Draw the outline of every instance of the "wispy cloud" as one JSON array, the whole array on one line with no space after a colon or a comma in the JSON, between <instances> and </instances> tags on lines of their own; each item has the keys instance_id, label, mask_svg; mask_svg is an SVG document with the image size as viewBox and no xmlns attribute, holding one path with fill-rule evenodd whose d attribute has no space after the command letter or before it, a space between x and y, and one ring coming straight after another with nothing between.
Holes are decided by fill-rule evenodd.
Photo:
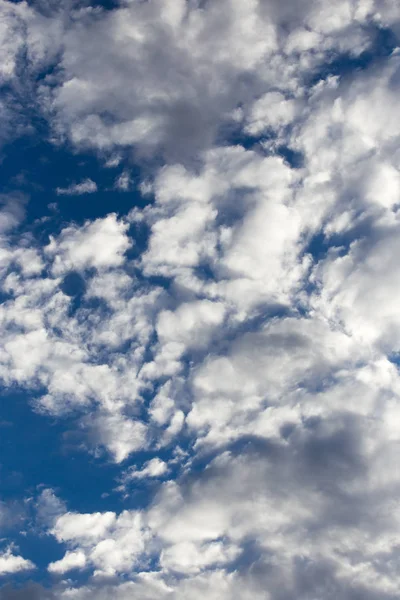
<instances>
[{"instance_id":1,"label":"wispy cloud","mask_svg":"<svg viewBox=\"0 0 400 600\"><path fill-rule=\"evenodd\" d=\"M80 195L93 193L97 191L97 185L94 181L88 178L80 183L74 183L65 188L57 187L56 190L57 195Z\"/></svg>"}]
</instances>

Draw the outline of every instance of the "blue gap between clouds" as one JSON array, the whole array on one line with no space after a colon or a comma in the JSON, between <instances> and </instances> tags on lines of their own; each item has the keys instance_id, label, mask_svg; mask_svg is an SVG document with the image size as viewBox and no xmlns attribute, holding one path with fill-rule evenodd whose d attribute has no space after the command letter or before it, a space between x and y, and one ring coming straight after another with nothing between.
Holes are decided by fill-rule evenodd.
<instances>
[{"instance_id":1,"label":"blue gap between clouds","mask_svg":"<svg viewBox=\"0 0 400 600\"><path fill-rule=\"evenodd\" d=\"M126 214L135 206L143 207L147 203L136 189L124 193L113 189L115 179L122 171L124 167L104 168L94 154L73 154L68 147L55 146L34 136L15 141L4 148L2 152L0 167L0 180L2 184L2 193L9 193L15 190L26 193L30 200L27 206L27 226L34 225L37 220L49 217L49 225L40 221L38 228L48 233L57 233L62 227L71 222L82 224L85 220L103 217L112 212L122 215ZM57 195L56 188L65 188L74 183L79 183L88 178L96 182L98 189L96 193L77 195ZM128 165L134 179L140 177L140 169L134 165Z\"/></svg>"},{"instance_id":2,"label":"blue gap between clouds","mask_svg":"<svg viewBox=\"0 0 400 600\"><path fill-rule=\"evenodd\" d=\"M334 55L331 61L323 65L313 76L308 83L310 87L330 76L334 76L345 77L358 70L365 70L375 64L380 62L384 59L389 57L399 44L399 40L396 35L390 28L378 27L371 25L368 28L374 37L374 41L370 48L357 56L351 56L350 54Z\"/></svg>"},{"instance_id":3,"label":"blue gap between clouds","mask_svg":"<svg viewBox=\"0 0 400 600\"><path fill-rule=\"evenodd\" d=\"M24 499L31 498L31 517L35 518L32 503L36 501L42 487L50 487L67 504L67 510L80 512L113 511L118 513L125 509L137 509L147 507L159 486L158 480L147 482L134 482L129 488L129 498L124 500L120 492L113 492L122 470L134 466L140 469L147 460L154 457L154 452L136 452L121 465L112 464L105 454L96 458L80 447L83 439L78 432L75 417L56 419L35 413L29 406L27 393L10 392L0 395L0 457L1 499L7 503L15 501L23 503ZM16 542L23 556L31 560L38 566L40 573L39 581L44 582L50 577L46 574L47 564L62 557L65 549L63 545L59 545L52 536L40 535L34 521L29 525L30 520L7 533L8 541ZM167 461L172 457L171 451L167 449L157 455ZM20 580L30 578L28 574L21 574ZM26 535L19 533L26 530Z\"/></svg>"}]
</instances>

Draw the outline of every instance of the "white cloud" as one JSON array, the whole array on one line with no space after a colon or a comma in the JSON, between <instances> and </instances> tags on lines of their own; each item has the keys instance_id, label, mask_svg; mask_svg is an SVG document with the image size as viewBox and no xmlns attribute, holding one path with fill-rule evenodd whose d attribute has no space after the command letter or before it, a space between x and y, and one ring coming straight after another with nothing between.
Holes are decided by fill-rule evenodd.
<instances>
[{"instance_id":1,"label":"white cloud","mask_svg":"<svg viewBox=\"0 0 400 600\"><path fill-rule=\"evenodd\" d=\"M147 445L146 434L147 436L147 430L145 425L139 421L125 418L116 412L109 414L99 415L95 420L93 426L97 434L98 441L109 449L116 462L121 462L129 456L132 452L144 449Z\"/></svg>"},{"instance_id":2,"label":"white cloud","mask_svg":"<svg viewBox=\"0 0 400 600\"><path fill-rule=\"evenodd\" d=\"M161 149L171 159L185 160L213 143L221 125L230 122L232 112L240 105L250 109L253 130L261 131L264 121L279 127L294 115L291 100L277 103L280 92L271 92L271 113L266 116L268 94L275 89L299 94L307 70L315 68L334 52L342 52L358 56L371 42L364 25L370 20L390 11L388 2L384 8L348 0L338 3L304 1L294 9L290 2L281 3L252 0L244 4L231 0L225 0L218 5L208 4L205 11L199 3L176 2L173 9L170 0L162 0L157 6L147 3L126 3L117 10L103 12L93 19L90 12L81 12L77 23L72 23L63 36L62 71L55 87L43 89L43 94L51 108L56 129L68 135L74 144L93 147L114 152L117 147L135 145L141 153L150 154L154 148ZM252 110L251 105L256 98L264 98ZM250 86L242 83L248 78ZM135 83L140 79L140 89Z\"/></svg>"},{"instance_id":3,"label":"white cloud","mask_svg":"<svg viewBox=\"0 0 400 600\"><path fill-rule=\"evenodd\" d=\"M86 562L86 558L83 552L80 551L76 552L67 552L61 560L50 563L48 567L48 572L56 574L63 574L73 569L80 569L85 567Z\"/></svg>"},{"instance_id":4,"label":"white cloud","mask_svg":"<svg viewBox=\"0 0 400 600\"><path fill-rule=\"evenodd\" d=\"M277 131L281 128L288 125L294 118L296 113L296 106L294 101L290 99L286 99L280 92L269 92L257 100L252 106L245 131L251 135L259 135L270 128Z\"/></svg>"},{"instance_id":5,"label":"white cloud","mask_svg":"<svg viewBox=\"0 0 400 600\"><path fill-rule=\"evenodd\" d=\"M80 587L71 579L58 590L60 598L229 599L327 598L392 600L398 596L399 474L396 466L400 436L398 351L400 330L398 314L399 276L398 260L400 173L398 88L399 56L371 58L371 65L309 85L330 60L355 59L374 46L378 25L399 26L398 7L393 1L291 1L126 2L113 11L77 7L66 20L56 9L46 18L24 3L14 6L0 1L12 34L1 28L3 77L16 84L22 49L26 49L30 74L61 52L52 74L41 79L39 100L59 142L65 136L76 151L86 147L97 150L107 169L122 164L114 187L128 191L132 166L124 163L122 146L132 146L126 154L144 161L146 178L138 187L150 202L123 218L114 213L79 225L69 224L43 248L31 235L19 234L24 202L8 195L0 212L2 282L0 375L4 384L42 392L35 409L59 416L73 409L90 452L105 448L116 465L143 451L138 465L121 465L120 489L129 500L130 485L155 491L141 510L80 513L68 510L50 489L41 493L36 517L65 549L65 557L49 564L48 571L60 575L84 568L89 582ZM9 549L0 559L4 572L34 567ZM148 240L133 260L129 252L137 227L147 228ZM57 191L70 194L96 191L96 183L88 180ZM80 293L67 289L70 274L77 278ZM295 169L289 164L293 150L303 157ZM247 135L261 137L250 150ZM162 166L153 168L147 158L161 160Z\"/></svg>"},{"instance_id":6,"label":"white cloud","mask_svg":"<svg viewBox=\"0 0 400 600\"><path fill-rule=\"evenodd\" d=\"M17 573L30 570L35 569L35 565L29 560L25 559L21 556L15 555L13 554L10 548L4 552L0 553L0 576Z\"/></svg>"},{"instance_id":7,"label":"white cloud","mask_svg":"<svg viewBox=\"0 0 400 600\"><path fill-rule=\"evenodd\" d=\"M80 227L72 226L63 230L45 249L7 247L10 255L23 270L15 269L3 280L3 290L9 298L0 307L3 347L0 357L0 376L7 385L16 383L35 388L39 383L46 391L37 402L37 408L48 413L60 415L71 409L98 408L95 418L87 420L84 424L94 447L106 446L116 460L122 461L133 451L141 449L147 445L146 427L138 420L124 415L124 407L140 403L143 385L138 377L146 346L154 330L154 317L163 292L158 288L143 289L124 269L124 253L131 243L126 233L127 224L111 215ZM85 289L83 277L87 277L86 291L81 308L95 299L100 300L97 315L92 311L89 320L79 310L75 318L68 313L72 300L65 292L63 280L58 275L68 274L72 270L82 271L81 283ZM44 265L48 273L52 268L57 276L37 277ZM119 349L126 343L132 351L124 356ZM83 270L97 267L97 272L86 276ZM36 269L38 257L42 261Z\"/></svg>"},{"instance_id":8,"label":"white cloud","mask_svg":"<svg viewBox=\"0 0 400 600\"><path fill-rule=\"evenodd\" d=\"M137 144L145 151L162 145L168 153L182 155L191 146L205 146L217 128L219 118L233 107L230 92L232 84L243 72L252 71L260 60L269 55L275 44L275 33L272 25L257 18L257 2L251 2L243 6L229 0L221 7L214 7L206 11L180 3L178 9L172 9L170 2L164 0L157 8L145 3L134 3L106 13L94 22L87 19L84 37L78 27L72 27L64 37L64 50L62 60L63 80L52 95L52 107L56 112L58 126L67 131L74 143L106 148L121 145ZM114 118L109 125L102 115L107 113L112 114ZM108 50L105 55L100 39L107 39ZM134 83L140 76L141 82L140 92ZM235 41L235 53L227 51ZM217 85L213 84L209 72L214 74ZM223 16L228 11L231 17L228 22ZM218 22L219 36L213 34ZM90 46L84 41L90 38ZM107 86L104 78L106 72Z\"/></svg>"},{"instance_id":9,"label":"white cloud","mask_svg":"<svg viewBox=\"0 0 400 600\"><path fill-rule=\"evenodd\" d=\"M145 464L142 469L138 470L134 468L130 468L126 474L123 479L124 483L136 479L153 478L157 478L162 476L168 473L168 465L162 460L156 457L152 459Z\"/></svg>"},{"instance_id":10,"label":"white cloud","mask_svg":"<svg viewBox=\"0 0 400 600\"><path fill-rule=\"evenodd\" d=\"M53 272L59 276L69 270L79 270L92 267L102 269L122 265L124 261L124 254L130 246L131 242L126 234L127 224L117 218L115 214L111 214L104 218L86 223L81 229L71 226L64 229L58 239L51 238L50 244L45 249L47 255L54 258Z\"/></svg>"},{"instance_id":11,"label":"white cloud","mask_svg":"<svg viewBox=\"0 0 400 600\"><path fill-rule=\"evenodd\" d=\"M64 514L57 518L52 532L59 541L78 540L82 542L100 539L105 536L108 531L115 524L115 514L111 512L106 513L81 514L69 513Z\"/></svg>"},{"instance_id":12,"label":"white cloud","mask_svg":"<svg viewBox=\"0 0 400 600\"><path fill-rule=\"evenodd\" d=\"M79 183L74 183L65 188L56 187L56 193L59 195L78 195L87 194L93 193L97 191L97 185L94 181L88 178Z\"/></svg>"},{"instance_id":13,"label":"white cloud","mask_svg":"<svg viewBox=\"0 0 400 600\"><path fill-rule=\"evenodd\" d=\"M175 312L167 310L160 311L157 318L156 329L158 344L154 351L154 361L148 363L143 367L141 374L146 377L153 378L158 378L164 375L171 375L180 371L182 367L181 360L186 351L207 348L216 332L222 326L226 309L222 303L204 300L190 303L182 303Z\"/></svg>"},{"instance_id":14,"label":"white cloud","mask_svg":"<svg viewBox=\"0 0 400 600\"><path fill-rule=\"evenodd\" d=\"M125 511L118 515L111 512L105 513L87 514L67 513L58 518L51 533L60 541L64 541L77 550L68 551L62 559L50 565L49 570L53 572L63 573L70 569L87 565L92 567L97 575L113 575L120 572L131 571L139 555L145 551L145 542L148 537L141 513L133 511Z\"/></svg>"},{"instance_id":15,"label":"white cloud","mask_svg":"<svg viewBox=\"0 0 400 600\"><path fill-rule=\"evenodd\" d=\"M161 564L165 569L175 571L186 574L199 572L209 566L215 567L227 563L231 562L237 557L240 552L238 548L234 546L230 546L221 542L213 542L204 544L199 546L192 542L182 542L169 547L161 553Z\"/></svg>"},{"instance_id":16,"label":"white cloud","mask_svg":"<svg viewBox=\"0 0 400 600\"><path fill-rule=\"evenodd\" d=\"M142 257L144 273L175 276L179 284L199 295L224 300L244 316L263 303L286 304L306 273L310 262L301 255L312 225L309 219L311 208L303 205L301 198L297 201L299 190L299 174L287 166L278 157L263 157L253 151L245 151L241 146L214 149L204 156L203 168L197 176L180 167L167 167L161 171L155 183L156 205L145 212L145 217L151 227L151 235L147 251ZM210 270L214 278L199 279L198 272L205 264Z\"/></svg>"}]
</instances>

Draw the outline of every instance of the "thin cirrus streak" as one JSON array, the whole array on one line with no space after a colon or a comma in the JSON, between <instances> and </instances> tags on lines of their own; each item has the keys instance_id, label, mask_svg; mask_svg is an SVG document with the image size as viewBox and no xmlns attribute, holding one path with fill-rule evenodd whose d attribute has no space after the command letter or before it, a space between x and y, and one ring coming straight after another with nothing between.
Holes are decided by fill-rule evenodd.
<instances>
[{"instance_id":1,"label":"thin cirrus streak","mask_svg":"<svg viewBox=\"0 0 400 600\"><path fill-rule=\"evenodd\" d=\"M0 402L0 600L106 600L292 599L395 600L400 586L398 552L400 527L398 453L400 426L398 354L400 350L399 284L400 114L398 106L400 14L395 0L210 1L186 0L45 3L0 0L0 131L2 188L0 198L0 376L2 391Z\"/></svg>"}]
</instances>

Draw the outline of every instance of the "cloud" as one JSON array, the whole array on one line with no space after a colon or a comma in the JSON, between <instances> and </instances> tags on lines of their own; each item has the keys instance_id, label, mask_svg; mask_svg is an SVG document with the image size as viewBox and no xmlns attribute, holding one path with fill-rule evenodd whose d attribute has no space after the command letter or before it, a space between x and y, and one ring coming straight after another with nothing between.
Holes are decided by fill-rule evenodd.
<instances>
[{"instance_id":1,"label":"cloud","mask_svg":"<svg viewBox=\"0 0 400 600\"><path fill-rule=\"evenodd\" d=\"M48 238L24 221L25 199L15 193L4 195L0 212L1 255L0 374L3 385L26 390L37 411L60 418L72 414L84 440L82 447L97 456L106 449L118 482L124 499L88 508L45 487L34 508L36 528L52 536L65 554L47 565L48 572L60 578L53 591L60 600L143 599L279 600L319 598L394 600L399 591L398 511L399 378L398 260L400 175L398 87L400 58L394 48L399 29L398 6L392 1L303 1L125 2L108 11L81 3L62 8L0 2L9 29L1 29L2 77L14 92L24 77L32 104L50 124L52 140L74 152L95 151L106 169L119 167L114 189L130 190L132 172L144 197L121 217L117 203L109 214L79 224L68 221ZM11 574L34 566L10 547L0 557L0 569ZM88 179L57 190L60 195L96 192L96 183ZM2 588L1 597L47 596L43 589L30 585L20 590ZM5 98L1 105L12 122L13 104ZM391 39L377 48L391 26Z\"/></svg>"},{"instance_id":2,"label":"cloud","mask_svg":"<svg viewBox=\"0 0 400 600\"><path fill-rule=\"evenodd\" d=\"M144 544L148 537L141 514L134 511L125 511L118 516L111 512L106 513L86 514L67 513L58 518L51 533L59 540L67 543L78 550L67 553L61 560L51 564L49 568L50 572L62 574L71 569L78 567L83 567L86 563L96 570L94 574L111 576L115 574L131 570L138 557L144 550Z\"/></svg>"},{"instance_id":3,"label":"cloud","mask_svg":"<svg viewBox=\"0 0 400 600\"><path fill-rule=\"evenodd\" d=\"M107 513L88 515L66 514L60 518L53 533L79 552L84 552L97 573L132 572L133 582L114 589L116 594L140 593L142 597L154 598L172 591L178 599L190 592L197 599L205 589L216 597L231 598L234 589L240 599L248 593L264 599L266 590L272 600L297 595L306 599L312 589L329 598L332 589L346 597L394 598L397 592L397 547L398 511L388 511L392 501L387 489L398 489L398 480L392 475L382 490L382 475L383 447L388 445L382 437L374 449L369 445L376 437L376 430L370 430L365 420L339 411L333 416L305 421L290 429L281 440L274 442L263 437L247 436L209 461L207 469L201 472L192 471L178 480L164 483L160 492L148 509L139 515L129 510L117 515ZM155 572L138 572L149 551L159 558L159 569ZM75 597L95 597L95 588L76 588ZM96 593L106 593L99 588Z\"/></svg>"},{"instance_id":4,"label":"cloud","mask_svg":"<svg viewBox=\"0 0 400 600\"><path fill-rule=\"evenodd\" d=\"M126 234L127 225L117 218L115 214L111 214L106 217L92 222L87 222L83 229L71 226L63 230L58 240L52 238L45 250L50 257L54 256L54 271L58 276L69 270L80 270L91 267L100 268L116 267L123 264L124 260L123 256L131 244Z\"/></svg>"},{"instance_id":5,"label":"cloud","mask_svg":"<svg viewBox=\"0 0 400 600\"><path fill-rule=\"evenodd\" d=\"M65 513L66 507L64 502L59 499L52 489L48 488L44 488L41 492L36 503L36 519L40 525L47 527L52 526L54 522L61 514Z\"/></svg>"},{"instance_id":6,"label":"cloud","mask_svg":"<svg viewBox=\"0 0 400 600\"><path fill-rule=\"evenodd\" d=\"M280 106L278 94L300 96L309 72L315 70L335 53L347 53L357 57L372 44L367 28L374 23L395 21L391 3L353 3L347 0L331 6L326 2L303 1L294 10L291 2L278 3L253 0L242 5L232 0L226 0L218 6L208 3L205 10L200 3L164 0L157 7L151 3L126 3L114 10L99 12L94 19L92 13L83 11L64 33L59 77L48 86L45 81L41 93L51 111L53 125L60 135L66 135L78 147L92 147L111 153L117 148L133 146L142 154L149 156L157 149L169 160L188 161L199 152L211 146L223 128L233 126L232 114L239 108L250 115L249 131L260 132L267 124L263 115L271 104L270 125L278 128L292 120L294 104L289 97ZM140 79L140 90L135 84Z\"/></svg>"},{"instance_id":7,"label":"cloud","mask_svg":"<svg viewBox=\"0 0 400 600\"><path fill-rule=\"evenodd\" d=\"M145 464L141 470L137 470L133 467L128 470L123 479L124 483L126 483L131 480L149 478L156 478L164 476L168 473L168 465L162 460L156 457L152 459Z\"/></svg>"},{"instance_id":8,"label":"cloud","mask_svg":"<svg viewBox=\"0 0 400 600\"><path fill-rule=\"evenodd\" d=\"M88 178L80 183L72 184L65 188L56 187L56 191L57 195L80 195L84 194L93 193L97 191L97 184L91 179Z\"/></svg>"},{"instance_id":9,"label":"cloud","mask_svg":"<svg viewBox=\"0 0 400 600\"><path fill-rule=\"evenodd\" d=\"M0 198L1 207L0 216L0 233L5 234L11 230L19 226L24 219L25 213L26 198L22 195L18 193L12 194L3 194Z\"/></svg>"},{"instance_id":10,"label":"cloud","mask_svg":"<svg viewBox=\"0 0 400 600\"><path fill-rule=\"evenodd\" d=\"M329 330L324 323L307 319L282 319L271 323L254 333L247 333L235 340L226 355L209 357L195 372L193 379L194 401L187 417L187 424L196 431L197 443L204 442L218 445L238 436L254 434L269 437L281 436L281 429L285 422L296 422L313 413L304 396L304 392L308 389L312 395L315 389L327 385L330 378L334 378L336 372L362 359L363 355L359 348L354 347L350 338L339 332Z\"/></svg>"},{"instance_id":11,"label":"cloud","mask_svg":"<svg viewBox=\"0 0 400 600\"><path fill-rule=\"evenodd\" d=\"M29 560L23 558L22 556L14 555L11 548L9 548L5 552L0 553L0 576L17 573L34 569L35 565Z\"/></svg>"},{"instance_id":12,"label":"cloud","mask_svg":"<svg viewBox=\"0 0 400 600\"><path fill-rule=\"evenodd\" d=\"M115 189L117 189L121 191L127 191L130 189L132 182L130 175L128 172L122 172L116 179L114 185Z\"/></svg>"},{"instance_id":13,"label":"cloud","mask_svg":"<svg viewBox=\"0 0 400 600\"><path fill-rule=\"evenodd\" d=\"M115 518L115 514L110 512L102 514L98 513L77 515L72 513L67 513L56 519L55 526L52 532L59 540L64 541L75 539L91 540L103 537L109 528L114 524Z\"/></svg>"},{"instance_id":14,"label":"cloud","mask_svg":"<svg viewBox=\"0 0 400 600\"><path fill-rule=\"evenodd\" d=\"M27 113L41 112L40 106L41 102L37 95L37 78L40 73L45 71L55 60L59 50L63 27L61 18L46 16L24 2L18 3L2 0L0 4L0 85L1 89L0 112L2 123L0 134L0 142L1 146L25 134L32 133L34 128L33 121Z\"/></svg>"},{"instance_id":15,"label":"cloud","mask_svg":"<svg viewBox=\"0 0 400 600\"><path fill-rule=\"evenodd\" d=\"M119 463L126 459L132 452L138 451L146 448L148 444L146 439L147 435L147 429L145 425L139 421L125 418L115 410L109 414L100 414L90 426L97 432L96 438L100 444L104 445L112 454L115 461Z\"/></svg>"},{"instance_id":16,"label":"cloud","mask_svg":"<svg viewBox=\"0 0 400 600\"><path fill-rule=\"evenodd\" d=\"M14 588L9 585L4 586L0 588L0 600L51 600L55 598L55 597L51 591L44 588L39 584L32 582L20 588Z\"/></svg>"},{"instance_id":17,"label":"cloud","mask_svg":"<svg viewBox=\"0 0 400 600\"><path fill-rule=\"evenodd\" d=\"M62 62L63 76L59 86L51 94L52 109L55 113L57 126L68 133L75 144L107 149L116 146L137 145L144 152L151 152L154 147L164 147L167 153L181 156L191 148L201 147L209 144L223 114L234 108L229 93L231 86L230 79L236 80L243 71L254 69L256 63L273 49L275 43L273 27L257 22L255 2L245 9L232 2L227 2L224 10L216 8L204 12L179 1L174 8L171 2L164 1L158 10L151 4L131 4L103 14L96 22L87 19L85 36L91 39L90 47L83 44L83 38L78 28L71 28L65 36ZM234 55L227 54L226 49L234 40L242 39ZM96 42L102 36L106 36L108 52L103 56L103 47ZM219 84L212 86L206 72L214 73ZM133 84L140 76L142 90L140 94ZM216 23L220 23L219 38L212 34ZM101 116L108 113L113 116L110 124ZM232 17L227 21L221 17L228 10ZM210 54L203 51L206 45L212 46ZM107 72L108 86L104 85L104 73ZM115 100L109 93L109 88L114 90ZM121 43L126 47L121 54ZM247 42L252 36L252 46Z\"/></svg>"},{"instance_id":18,"label":"cloud","mask_svg":"<svg viewBox=\"0 0 400 600\"><path fill-rule=\"evenodd\" d=\"M61 560L50 563L48 567L48 572L55 574L63 574L71 570L76 569L81 569L85 567L86 562L86 558L83 552L67 552Z\"/></svg>"},{"instance_id":19,"label":"cloud","mask_svg":"<svg viewBox=\"0 0 400 600\"><path fill-rule=\"evenodd\" d=\"M296 104L294 100L285 98L285 96L278 92L269 92L257 100L253 105L250 113L247 119L248 122L245 129L246 133L255 136L268 131L268 129L278 131L289 124L294 120L296 112Z\"/></svg>"},{"instance_id":20,"label":"cloud","mask_svg":"<svg viewBox=\"0 0 400 600\"><path fill-rule=\"evenodd\" d=\"M11 256L18 256L20 261L3 280L3 291L8 295L0 310L0 316L4 345L0 360L1 377L10 386L16 382L32 389L39 384L44 385L44 392L36 403L39 410L56 415L64 414L70 410L85 411L89 405L97 406L96 416L82 421L93 447L106 446L118 462L122 461L133 451L141 449L147 445L146 427L137 419L124 415L126 405L141 404L141 391L145 385L138 377L147 344L154 331L153 323L163 291L159 288L144 289L124 270L125 262L124 254L132 243L127 234L128 224L112 214L104 219L86 223L83 227L68 226L44 248L8 246ZM76 291L72 283L69 289L65 282L71 272L81 279L82 304L75 317L69 313ZM87 319L84 312L97 301L97 317ZM31 272L37 256L42 260L40 271ZM124 357L121 353L121 346L127 344L133 351ZM30 261L30 271L19 267L22 258ZM46 266L47 276L37 277Z\"/></svg>"},{"instance_id":21,"label":"cloud","mask_svg":"<svg viewBox=\"0 0 400 600\"><path fill-rule=\"evenodd\" d=\"M184 286L213 300L224 300L246 315L260 304L287 304L307 271L309 264L307 257L302 256L310 226L307 207L297 207L297 192L300 174L288 167L279 157L265 157L254 151L247 151L240 145L211 150L204 155L201 172L195 175L181 166L167 167L161 170L155 182L156 205L148 209L144 216L152 230L147 250L141 258L145 274L172 276ZM202 266L209 269L211 277L199 277Z\"/></svg>"}]
</instances>

